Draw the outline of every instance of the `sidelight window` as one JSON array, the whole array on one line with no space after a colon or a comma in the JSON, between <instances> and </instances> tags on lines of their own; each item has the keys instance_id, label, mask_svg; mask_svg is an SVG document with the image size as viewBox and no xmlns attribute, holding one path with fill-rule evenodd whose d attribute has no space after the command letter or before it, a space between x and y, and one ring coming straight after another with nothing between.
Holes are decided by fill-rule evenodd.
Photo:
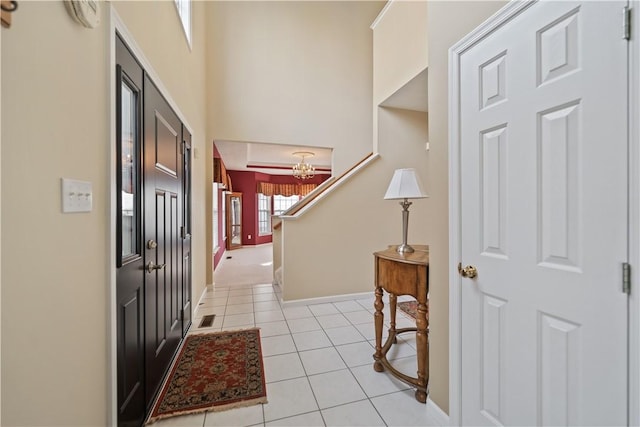
<instances>
[{"instance_id":1,"label":"sidelight window","mask_svg":"<svg viewBox=\"0 0 640 427\"><path fill-rule=\"evenodd\" d=\"M128 258L139 254L138 229L140 223L138 206L140 206L139 193L139 136L138 132L139 100L139 92L133 84L129 82L123 73L120 88L119 117L120 126L119 139L119 154L118 158L119 168L119 205L120 265Z\"/></svg>"}]
</instances>

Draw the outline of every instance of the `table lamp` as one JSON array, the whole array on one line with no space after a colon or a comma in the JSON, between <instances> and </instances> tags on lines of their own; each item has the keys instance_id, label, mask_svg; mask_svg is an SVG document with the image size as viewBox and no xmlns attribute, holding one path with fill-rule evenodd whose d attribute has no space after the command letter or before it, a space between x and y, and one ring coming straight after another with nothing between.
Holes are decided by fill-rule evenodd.
<instances>
[{"instance_id":1,"label":"table lamp","mask_svg":"<svg viewBox=\"0 0 640 427\"><path fill-rule=\"evenodd\" d=\"M412 203L407 200L429 197L422 189L415 169L412 168L396 169L384 197L385 200L404 199L399 203L403 208L402 214L403 222L403 237L402 244L397 247L397 252L402 253L411 253L415 251L411 246L407 244L408 227L409 207Z\"/></svg>"}]
</instances>

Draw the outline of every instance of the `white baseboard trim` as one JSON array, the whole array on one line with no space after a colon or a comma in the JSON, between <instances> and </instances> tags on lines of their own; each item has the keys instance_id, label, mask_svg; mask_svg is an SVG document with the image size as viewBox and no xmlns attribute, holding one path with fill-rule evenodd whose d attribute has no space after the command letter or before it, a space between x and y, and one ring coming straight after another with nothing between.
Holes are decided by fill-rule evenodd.
<instances>
[{"instance_id":1,"label":"white baseboard trim","mask_svg":"<svg viewBox=\"0 0 640 427\"><path fill-rule=\"evenodd\" d=\"M198 311L201 303L204 298L205 294L209 291L209 286L213 286L211 285L206 285L201 294L196 305L194 310L193 311L193 319L194 319L200 316L198 316Z\"/></svg>"},{"instance_id":2,"label":"white baseboard trim","mask_svg":"<svg viewBox=\"0 0 640 427\"><path fill-rule=\"evenodd\" d=\"M355 299L360 299L373 298L374 296L373 292L362 292L364 293L359 293L339 295L334 295L330 296L286 301L282 301L282 307L290 307L316 304L336 302Z\"/></svg>"},{"instance_id":3,"label":"white baseboard trim","mask_svg":"<svg viewBox=\"0 0 640 427\"><path fill-rule=\"evenodd\" d=\"M449 417L442 409L429 398L427 398L426 406L426 410L431 419L436 422L438 426L448 426L450 422Z\"/></svg>"}]
</instances>

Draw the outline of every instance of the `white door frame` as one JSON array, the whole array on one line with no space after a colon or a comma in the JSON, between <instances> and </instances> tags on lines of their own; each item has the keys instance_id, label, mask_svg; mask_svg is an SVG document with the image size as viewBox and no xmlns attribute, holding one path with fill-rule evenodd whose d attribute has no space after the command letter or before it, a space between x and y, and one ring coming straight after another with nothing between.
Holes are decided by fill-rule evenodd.
<instances>
[{"instance_id":1,"label":"white door frame","mask_svg":"<svg viewBox=\"0 0 640 427\"><path fill-rule=\"evenodd\" d=\"M628 425L640 425L640 362L640 299L640 42L640 25L637 24L640 11L640 0L631 0L630 5L632 12L632 32L629 44L629 72L628 76L629 88L629 211L629 262L631 266L631 292L629 302L629 410Z\"/></svg>"},{"instance_id":2,"label":"white door frame","mask_svg":"<svg viewBox=\"0 0 640 427\"><path fill-rule=\"evenodd\" d=\"M527 9L538 0L528 2L512 1L449 49L449 222L450 226L449 275L449 359L450 363L449 398L449 415L450 425L461 425L462 411L461 393L462 389L461 366L461 279L456 268L461 260L461 179L460 156L460 62L462 54L500 27ZM629 213L629 243L628 258L632 268L632 290L629 302L629 406L628 425L640 425L640 317L640 226L640 43L635 42L640 36L640 25L636 24L640 7L640 0L631 0L633 19L632 34L629 46Z\"/></svg>"}]
</instances>

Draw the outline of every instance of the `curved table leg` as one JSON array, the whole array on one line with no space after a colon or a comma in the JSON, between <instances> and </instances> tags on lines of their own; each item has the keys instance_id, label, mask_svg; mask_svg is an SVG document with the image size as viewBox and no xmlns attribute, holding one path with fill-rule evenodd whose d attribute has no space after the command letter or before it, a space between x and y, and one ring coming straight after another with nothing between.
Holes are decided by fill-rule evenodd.
<instances>
[{"instance_id":1,"label":"curved table leg","mask_svg":"<svg viewBox=\"0 0 640 427\"><path fill-rule=\"evenodd\" d=\"M382 356L382 335L384 315L382 311L384 306L382 299L383 291L381 287L376 287L375 292L375 300L374 305L375 311L374 315L375 331L375 336L376 342L374 358L374 370L378 372L383 372L384 368L380 360Z\"/></svg>"},{"instance_id":2,"label":"curved table leg","mask_svg":"<svg viewBox=\"0 0 640 427\"><path fill-rule=\"evenodd\" d=\"M429 376L428 357L428 331L427 308L424 303L419 303L418 306L416 320L416 338L417 342L418 382L425 390L416 389L415 396L418 401L422 403L426 403L427 394L425 392Z\"/></svg>"}]
</instances>

